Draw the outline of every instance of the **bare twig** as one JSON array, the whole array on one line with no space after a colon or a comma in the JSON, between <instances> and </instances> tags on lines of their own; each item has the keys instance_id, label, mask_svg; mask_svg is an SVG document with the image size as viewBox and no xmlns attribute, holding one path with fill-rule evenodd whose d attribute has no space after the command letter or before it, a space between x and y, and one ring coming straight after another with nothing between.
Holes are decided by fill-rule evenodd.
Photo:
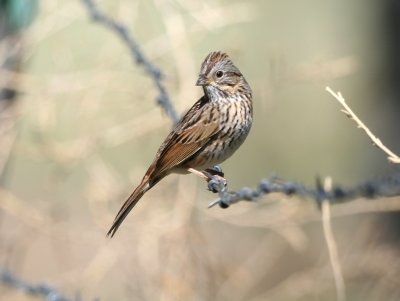
<instances>
[{"instance_id":1,"label":"bare twig","mask_svg":"<svg viewBox=\"0 0 400 301\"><path fill-rule=\"evenodd\" d=\"M0 282L4 283L12 287L16 288L29 294L44 298L50 301L82 301L82 298L69 298L64 296L56 289L46 284L32 284L26 281L19 278L9 271L5 270L0 267Z\"/></svg>"},{"instance_id":2,"label":"bare twig","mask_svg":"<svg viewBox=\"0 0 400 301\"><path fill-rule=\"evenodd\" d=\"M321 202L322 220L324 235L328 248L330 261L333 273L338 301L346 301L345 285L339 258L336 242L333 233L331 224L330 207L330 203L328 199L322 199ZM332 187L332 179L329 177L324 180L323 191L331 191Z\"/></svg>"},{"instance_id":3,"label":"bare twig","mask_svg":"<svg viewBox=\"0 0 400 301\"><path fill-rule=\"evenodd\" d=\"M382 143L380 139L375 136L369 129L357 116L346 103L344 98L340 92L335 93L330 87L326 87L326 89L332 96L336 98L338 102L342 105L343 109L341 111L349 117L349 118L354 120L357 125L358 128L360 128L365 131L365 132L371 140L374 145L376 146L388 155L388 160L393 163L400 163L400 157L398 156L394 153Z\"/></svg>"},{"instance_id":4,"label":"bare twig","mask_svg":"<svg viewBox=\"0 0 400 301\"><path fill-rule=\"evenodd\" d=\"M96 5L93 0L82 0L94 21L98 22L114 32L122 39L129 49L132 57L136 63L143 66L148 75L152 78L158 92L157 102L164 110L169 117L176 123L179 118L162 82L163 75L160 69L151 62L141 50L139 45L125 26L109 17L104 14Z\"/></svg>"}]
</instances>

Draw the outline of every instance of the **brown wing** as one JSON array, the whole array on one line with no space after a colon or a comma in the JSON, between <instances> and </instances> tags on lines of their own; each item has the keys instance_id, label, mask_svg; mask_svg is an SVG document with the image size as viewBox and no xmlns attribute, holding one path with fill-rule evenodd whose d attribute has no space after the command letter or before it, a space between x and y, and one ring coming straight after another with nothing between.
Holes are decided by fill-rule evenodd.
<instances>
[{"instance_id":1,"label":"brown wing","mask_svg":"<svg viewBox=\"0 0 400 301\"><path fill-rule=\"evenodd\" d=\"M207 98L203 97L189 110L176 126L161 146L151 167L153 170L152 178L156 177L184 162L202 148L213 140L219 130L219 112Z\"/></svg>"},{"instance_id":2,"label":"brown wing","mask_svg":"<svg viewBox=\"0 0 400 301\"><path fill-rule=\"evenodd\" d=\"M206 97L204 97L197 101L178 123L158 150L156 157L146 173L140 185L136 188L128 199L121 208L116 217L107 235L113 236L126 217L143 195L147 191L152 187L167 174L169 170L177 166L189 158L202 148L213 140L218 133L219 129L219 113L215 107L210 103Z\"/></svg>"}]
</instances>

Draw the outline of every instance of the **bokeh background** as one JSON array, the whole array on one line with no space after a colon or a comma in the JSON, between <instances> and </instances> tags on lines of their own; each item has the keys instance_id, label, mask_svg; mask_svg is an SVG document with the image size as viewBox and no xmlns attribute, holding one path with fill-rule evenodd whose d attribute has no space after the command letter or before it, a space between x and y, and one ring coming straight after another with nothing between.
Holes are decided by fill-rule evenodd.
<instances>
[{"instance_id":1,"label":"bokeh background","mask_svg":"<svg viewBox=\"0 0 400 301\"><path fill-rule=\"evenodd\" d=\"M33 283L44 282L56 287L69 297L79 296L87 300L336 300L334 282L321 223L321 214L314 201L276 194L263 198L257 203L238 203L227 210L206 208L215 197L196 176L170 176L145 195L112 240L104 237L118 209L144 174L158 147L173 125L155 101L157 92L143 69L135 64L125 44L110 30L90 20L86 7L80 1L40 0L0 0L0 99L0 266ZM324 90L327 85L341 91L355 112L390 148L399 154L400 98L400 2L395 0L366 1L325 0L214 1L176 0L97 1L101 10L127 26L149 59L162 69L169 95L180 114L202 95L201 89L194 86L201 62L211 50L223 50L229 54L253 88L255 112L253 130L243 147L229 160L222 165L231 190L246 186L255 187L260 179L276 174L285 179L314 186L316 175L331 176L334 182L348 186L398 171L359 129L340 112L340 105ZM400 198L387 198L373 201L359 200L332 207L332 222L343 272L348 300L400 300L399 221ZM0 300L37 300L41 299L0 283Z\"/></svg>"}]
</instances>

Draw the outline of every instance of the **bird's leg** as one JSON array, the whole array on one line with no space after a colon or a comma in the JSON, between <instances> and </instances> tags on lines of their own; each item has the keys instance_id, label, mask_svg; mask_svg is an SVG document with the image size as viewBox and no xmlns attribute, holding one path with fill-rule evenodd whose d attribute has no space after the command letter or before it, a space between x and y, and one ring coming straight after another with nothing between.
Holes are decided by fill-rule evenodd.
<instances>
[{"instance_id":1,"label":"bird's leg","mask_svg":"<svg viewBox=\"0 0 400 301\"><path fill-rule=\"evenodd\" d=\"M216 193L226 189L227 183L226 179L222 176L217 173L224 173L217 171L214 170L216 169L208 169L204 171L199 171L195 169L191 168L186 169L192 173L201 177L207 181L208 183L208 187L212 192ZM213 173L209 172L209 170L211 170L215 172Z\"/></svg>"},{"instance_id":2,"label":"bird's leg","mask_svg":"<svg viewBox=\"0 0 400 301\"><path fill-rule=\"evenodd\" d=\"M212 175L208 173L200 171L197 170L192 168L188 168L187 170L191 173L195 174L195 175L199 176L208 182L209 181L211 180Z\"/></svg>"}]
</instances>

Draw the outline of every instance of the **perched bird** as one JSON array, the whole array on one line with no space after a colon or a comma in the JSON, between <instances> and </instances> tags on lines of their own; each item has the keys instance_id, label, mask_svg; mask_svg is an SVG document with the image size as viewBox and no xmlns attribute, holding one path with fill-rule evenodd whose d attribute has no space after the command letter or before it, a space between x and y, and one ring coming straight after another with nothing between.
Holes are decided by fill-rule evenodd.
<instances>
[{"instance_id":1,"label":"perched bird","mask_svg":"<svg viewBox=\"0 0 400 301\"><path fill-rule=\"evenodd\" d=\"M224 161L232 155L246 139L252 125L252 90L242 74L226 54L218 51L209 53L202 64L200 72L196 85L203 87L204 94L187 112L175 126L160 147L152 163L145 174L141 182L120 209L107 235L112 237L131 210L145 193L166 176L172 173L184 174L193 173L209 181L213 170L213 166ZM213 174L219 174L216 170Z\"/></svg>"}]
</instances>

